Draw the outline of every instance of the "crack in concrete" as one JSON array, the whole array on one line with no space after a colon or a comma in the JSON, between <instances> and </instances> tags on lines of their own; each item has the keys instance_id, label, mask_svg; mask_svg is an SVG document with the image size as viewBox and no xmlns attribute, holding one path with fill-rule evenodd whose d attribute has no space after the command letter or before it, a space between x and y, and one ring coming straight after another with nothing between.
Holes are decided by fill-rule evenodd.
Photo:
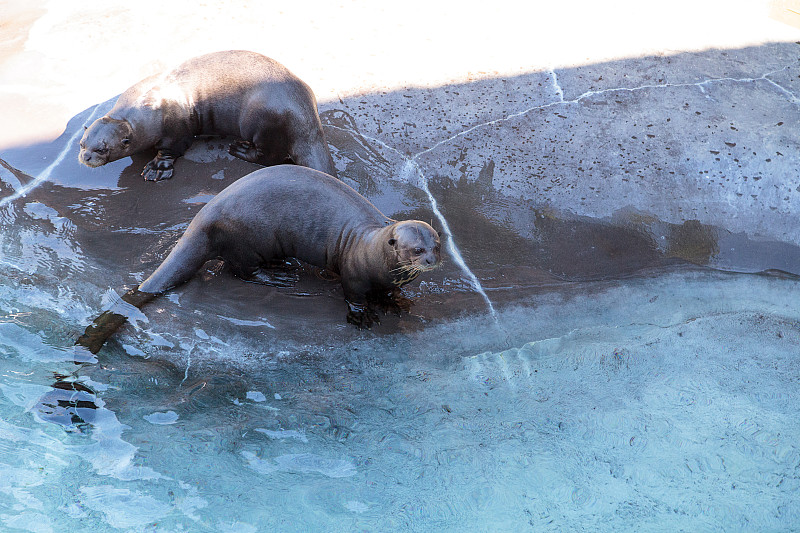
<instances>
[{"instance_id":1,"label":"crack in concrete","mask_svg":"<svg viewBox=\"0 0 800 533\"><path fill-rule=\"evenodd\" d=\"M465 262L462 255L457 247L448 223L444 216L439 209L437 201L430 191L428 185L428 181L418 164L412 160L407 160L402 171L403 176L410 182L410 174L413 172L419 176L416 186L420 188L427 196L434 214L442 225L442 229L448 237L446 244L448 251L455 262L467 276L476 292L482 296L493 318L497 322L498 318L493 305L478 279Z\"/></svg>"},{"instance_id":2,"label":"crack in concrete","mask_svg":"<svg viewBox=\"0 0 800 533\"><path fill-rule=\"evenodd\" d=\"M402 175L406 181L411 182L412 172L417 178L413 184L428 195L432 210L442 225L442 229L448 237L447 246L449 253L470 281L475 291L483 297L493 317L497 323L497 315L491 302L478 279L466 264L456 244L445 217L438 208L437 203L428 186L428 180L418 162L418 158L454 140L483 127L505 122L532 112L560 105L576 104L585 99L604 94L623 91L634 92L650 89L696 87L708 98L704 86L715 83L727 82L740 83L754 83L760 81L765 81L779 89L791 103L800 103L799 99L791 92L768 77L791 68L790 65L768 72L757 78L733 78L729 77L713 78L691 83L682 83L648 84L635 87L619 87L586 92L571 100L565 100L563 89L559 83L555 68L549 71L554 90L559 99L550 103L534 106L524 110L482 123L474 125L450 137L436 143L432 146L413 155L405 154L381 140L347 128L330 125L328 127L353 134L380 145L397 154L404 160Z\"/></svg>"},{"instance_id":3,"label":"crack in concrete","mask_svg":"<svg viewBox=\"0 0 800 533\"><path fill-rule=\"evenodd\" d=\"M549 73L551 76L554 89L559 98L559 102L564 102L564 93L560 85L555 69L550 69Z\"/></svg>"},{"instance_id":4,"label":"crack in concrete","mask_svg":"<svg viewBox=\"0 0 800 533\"><path fill-rule=\"evenodd\" d=\"M403 180L414 185L426 194L432 210L442 226L442 230L448 238L445 245L448 252L455 262L466 276L475 291L482 296L493 318L497 323L497 315L493 305L478 279L467 265L456 244L447 220L438 208L438 203L428 187L428 180L415 160L416 156L410 157L379 139L349 129L331 125L325 125L327 127L359 136L364 139L375 143L397 154L405 161L401 174Z\"/></svg>"},{"instance_id":5,"label":"crack in concrete","mask_svg":"<svg viewBox=\"0 0 800 533\"><path fill-rule=\"evenodd\" d=\"M790 102L797 104L800 103L800 99L793 93L776 82L770 79L765 76L764 80L774 86L787 96Z\"/></svg>"},{"instance_id":6,"label":"crack in concrete","mask_svg":"<svg viewBox=\"0 0 800 533\"><path fill-rule=\"evenodd\" d=\"M724 82L747 83L760 81L764 80L774 84L768 77L769 76L790 68L789 66L771 71L757 78L732 78L728 77L714 78L707 79L699 82L687 83L648 84L630 88L622 87L592 91L588 91L574 99L564 103L576 103L586 98L600 94L621 91L636 92L647 89L672 88L679 88L696 86L702 89L702 86L713 83Z\"/></svg>"},{"instance_id":7,"label":"crack in concrete","mask_svg":"<svg viewBox=\"0 0 800 533\"><path fill-rule=\"evenodd\" d=\"M707 79L699 82L675 84L648 84L635 87L619 87L586 92L571 100L563 100L563 93L555 75L555 71L552 71L554 83L561 100L531 107L527 109L479 124L474 125L448 138L438 142L432 146L412 156L413 160L436 149L441 146L484 126L488 126L507 121L527 114L531 112L559 105L576 104L587 98L603 94L623 91L636 92L648 89L679 88L696 86L705 93L703 86L713 83L724 82L747 83L761 81L766 81L781 90L792 103L800 103L799 99L792 93L767 77L791 68L791 66L787 66L766 73L756 78L733 78L727 77Z\"/></svg>"}]
</instances>

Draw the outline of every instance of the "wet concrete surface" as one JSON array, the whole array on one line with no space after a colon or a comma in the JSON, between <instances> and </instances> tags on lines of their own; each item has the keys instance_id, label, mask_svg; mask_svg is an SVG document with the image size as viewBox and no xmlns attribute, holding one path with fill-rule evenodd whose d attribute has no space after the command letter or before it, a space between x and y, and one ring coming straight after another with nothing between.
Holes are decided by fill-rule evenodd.
<instances>
[{"instance_id":1,"label":"wet concrete surface","mask_svg":"<svg viewBox=\"0 0 800 533\"><path fill-rule=\"evenodd\" d=\"M531 295L578 282L626 278L689 264L742 272L778 270L800 275L800 242L797 131L799 113L796 95L800 44L778 43L752 48L658 56L483 80L462 84L374 93L320 104L321 116L340 178L361 192L389 217L422 219L443 230L421 185L424 180L452 231L452 239L496 306L525 302ZM136 285L158 266L199 208L225 186L259 167L226 154L229 139L201 138L176 164L176 178L156 183L143 182L139 172L153 154L144 153L92 170L77 164L74 132L113 103L113 99L75 115L60 137L51 142L2 150L5 195L35 181L59 154L66 155L43 182L10 206L17 218L69 221L72 245L91 271L94 289L80 297L93 309L101 309L100 294ZM307 269L290 276L298 281L290 288L242 283L217 265L148 310L151 319L201 324L199 316L226 317L227 324L246 323L261 334L302 343L312 330L321 340L362 335L344 325L344 304L339 286ZM374 333L389 333L487 309L465 271L447 256L443 267L406 290L417 301L411 317L387 317Z\"/></svg>"}]
</instances>

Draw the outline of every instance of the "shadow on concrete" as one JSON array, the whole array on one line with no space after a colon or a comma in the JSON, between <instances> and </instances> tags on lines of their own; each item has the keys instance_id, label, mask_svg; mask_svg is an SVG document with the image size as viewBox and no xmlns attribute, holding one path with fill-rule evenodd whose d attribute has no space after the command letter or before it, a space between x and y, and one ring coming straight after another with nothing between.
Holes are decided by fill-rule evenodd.
<instances>
[{"instance_id":1,"label":"shadow on concrete","mask_svg":"<svg viewBox=\"0 0 800 533\"><path fill-rule=\"evenodd\" d=\"M426 180L468 265L498 305L521 302L533 293L579 282L627 278L669 269L695 266L741 272L778 270L800 275L800 206L797 93L800 46L776 42L759 47L642 58L442 87L371 94L320 104L321 116L340 177L392 218L420 218L442 229L418 180ZM6 150L1 154L0 183L3 198L35 178L66 148L69 152L48 180L3 209L3 247L12 258L18 246L44 249L56 259L64 246L81 256L83 265L51 277L41 271L39 280L90 292L80 297L97 308L106 289L134 286L156 268L202 205L233 181L259 167L227 155L228 139L202 138L176 164L176 178L158 183L144 182L139 173L152 154L145 153L92 170L77 163L78 147L67 142L93 111L91 107L70 120L63 135L52 142ZM256 286L220 274L217 263L165 300L159 310L190 326L202 314L255 324L265 322L304 343L310 331L340 335L345 313L340 287L303 270L292 287ZM424 327L425 322L483 309L463 271L447 258L445 266L406 291L418 301L411 317L387 317L377 333ZM408 164L417 164L422 174L410 178Z\"/></svg>"}]
</instances>

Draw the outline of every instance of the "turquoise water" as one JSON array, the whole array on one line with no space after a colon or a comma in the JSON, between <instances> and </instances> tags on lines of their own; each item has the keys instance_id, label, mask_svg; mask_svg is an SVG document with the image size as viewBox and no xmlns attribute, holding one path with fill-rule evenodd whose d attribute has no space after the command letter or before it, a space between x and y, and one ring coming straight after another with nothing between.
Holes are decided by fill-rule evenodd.
<instances>
[{"instance_id":1,"label":"turquoise water","mask_svg":"<svg viewBox=\"0 0 800 533\"><path fill-rule=\"evenodd\" d=\"M170 323L152 320L103 351L99 363L76 366L60 334L83 323L93 313L63 287L26 286L5 263L0 330L0 465L0 521L7 531L461 531L668 530L672 531L791 530L800 524L797 500L800 430L798 407L799 283L785 278L683 270L619 281L586 283L567 291L549 291L498 312L499 328L483 313L448 320L414 332L363 336L339 345L285 344L282 350L264 349L257 336L235 333L223 340L198 327L183 340L182 359L137 340L142 334L172 340ZM71 410L81 418L60 424L42 418L42 405L72 398L97 407ZM52 392L55 373L86 386L90 392Z\"/></svg>"}]
</instances>

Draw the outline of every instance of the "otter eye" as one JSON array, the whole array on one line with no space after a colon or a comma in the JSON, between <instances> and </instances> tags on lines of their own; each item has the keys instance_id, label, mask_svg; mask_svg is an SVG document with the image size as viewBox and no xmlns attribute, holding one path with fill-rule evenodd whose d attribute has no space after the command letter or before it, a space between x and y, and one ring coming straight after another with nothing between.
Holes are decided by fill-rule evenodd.
<instances>
[{"instance_id":1,"label":"otter eye","mask_svg":"<svg viewBox=\"0 0 800 533\"><path fill-rule=\"evenodd\" d=\"M390 246L394 246L396 243L396 239L392 238L390 239L389 239L388 243Z\"/></svg>"},{"instance_id":2,"label":"otter eye","mask_svg":"<svg viewBox=\"0 0 800 533\"><path fill-rule=\"evenodd\" d=\"M104 147L103 148L99 148L96 150L96 153L103 155L109 152L108 148Z\"/></svg>"},{"instance_id":3,"label":"otter eye","mask_svg":"<svg viewBox=\"0 0 800 533\"><path fill-rule=\"evenodd\" d=\"M419 247L414 249L414 254L417 255L422 255L425 251L425 249Z\"/></svg>"},{"instance_id":4,"label":"otter eye","mask_svg":"<svg viewBox=\"0 0 800 533\"><path fill-rule=\"evenodd\" d=\"M130 139L128 138L123 138L121 141L122 144L124 145L128 145L130 143Z\"/></svg>"}]
</instances>

